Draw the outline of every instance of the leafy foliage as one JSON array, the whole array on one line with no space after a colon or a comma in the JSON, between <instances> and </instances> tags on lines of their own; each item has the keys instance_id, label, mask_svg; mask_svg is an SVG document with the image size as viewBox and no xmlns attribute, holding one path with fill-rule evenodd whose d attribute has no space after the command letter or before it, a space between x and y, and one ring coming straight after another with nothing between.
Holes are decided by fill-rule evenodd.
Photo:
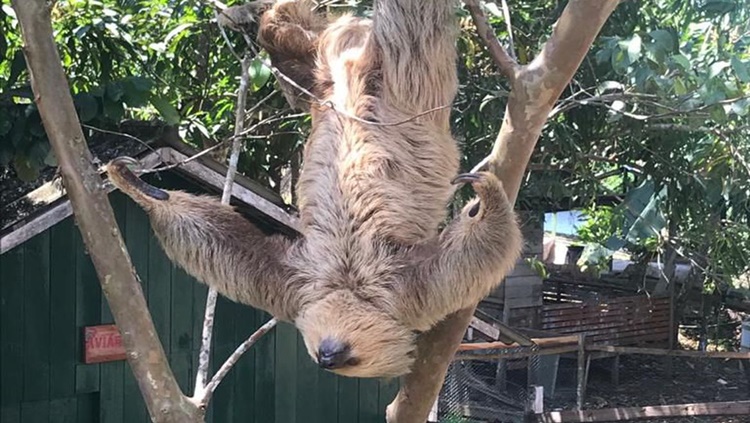
<instances>
[{"instance_id":1,"label":"leafy foliage","mask_svg":"<svg viewBox=\"0 0 750 423\"><path fill-rule=\"evenodd\" d=\"M521 207L535 209L555 207L582 208L594 219L583 226L582 237L605 246L626 245L634 250L655 252L671 242L683 256L700 263L710 276L725 280L748 270L750 242L750 3L746 0L658 0L650 3L622 2L604 28L572 82L558 102L541 137L518 201ZM157 119L178 126L185 142L199 149L214 146L232 134L239 65L226 40L241 54L245 42L236 34L221 35L210 4L192 0L58 0L52 12L57 41L80 118L88 126L114 129L126 119ZM55 164L33 101L23 57L18 26L10 6L3 4L0 13L0 163L13 167L19 178L34 179L38 170ZM478 38L468 13L459 8L462 32L458 42L460 90L453 112L453 133L462 144L464 170L479 162L490 149L501 123L510 87L500 75ZM239 171L280 191L299 160L299 150L309 126L309 117L292 114L281 95L276 95L248 116L247 126L274 116L247 136ZM510 4L513 53L522 64L532 62L566 3L549 0L527 0ZM253 64L249 107L277 90L275 80L259 58ZM488 1L485 13L505 45L511 36L498 4ZM329 10L369 15L372 1L325 2Z\"/></svg>"}]
</instances>

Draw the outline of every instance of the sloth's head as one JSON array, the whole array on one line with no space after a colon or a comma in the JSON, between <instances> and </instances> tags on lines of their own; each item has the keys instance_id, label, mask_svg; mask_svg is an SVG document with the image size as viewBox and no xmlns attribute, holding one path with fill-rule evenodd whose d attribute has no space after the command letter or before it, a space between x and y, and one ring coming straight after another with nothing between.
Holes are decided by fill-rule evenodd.
<instances>
[{"instance_id":1,"label":"sloth's head","mask_svg":"<svg viewBox=\"0 0 750 423\"><path fill-rule=\"evenodd\" d=\"M320 367L344 376L357 377L395 377L408 373L414 360L415 350L415 334L394 318L379 310L371 304L358 298L350 292L342 290L334 292L322 299L305 307L297 318L295 324L301 332L309 354Z\"/></svg>"}]
</instances>

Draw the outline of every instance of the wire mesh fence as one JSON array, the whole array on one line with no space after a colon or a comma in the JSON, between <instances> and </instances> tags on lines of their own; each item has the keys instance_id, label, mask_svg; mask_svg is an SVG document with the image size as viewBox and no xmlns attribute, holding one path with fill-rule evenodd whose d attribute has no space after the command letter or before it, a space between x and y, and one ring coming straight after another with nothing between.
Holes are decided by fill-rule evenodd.
<instances>
[{"instance_id":1,"label":"wire mesh fence","mask_svg":"<svg viewBox=\"0 0 750 423\"><path fill-rule=\"evenodd\" d=\"M450 365L438 401L436 421L442 423L473 423L477 422L498 423L523 423L526 415L526 408L529 401L529 387L534 385L539 368L539 362L535 346L503 349L483 350L461 355ZM527 357L511 360L501 360L497 358L500 353L508 356L522 355ZM509 372L509 367L516 370Z\"/></svg>"}]
</instances>

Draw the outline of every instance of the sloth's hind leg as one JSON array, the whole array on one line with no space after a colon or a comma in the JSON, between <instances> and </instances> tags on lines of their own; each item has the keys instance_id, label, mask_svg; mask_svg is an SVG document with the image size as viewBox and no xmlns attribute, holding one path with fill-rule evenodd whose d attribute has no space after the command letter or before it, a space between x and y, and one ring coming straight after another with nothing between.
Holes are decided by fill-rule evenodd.
<instances>
[{"instance_id":1,"label":"sloth's hind leg","mask_svg":"<svg viewBox=\"0 0 750 423\"><path fill-rule=\"evenodd\" d=\"M295 306L288 296L284 287L291 276L291 271L284 261L292 242L278 235L268 236L229 206L222 204L213 197L192 195L184 192L161 190L146 183L133 174L128 167L136 162L131 158L117 158L107 165L107 170L112 183L135 201L147 212L155 234L168 257L196 279L212 287L229 299L265 310L281 318L286 318L293 313Z\"/></svg>"}]
</instances>

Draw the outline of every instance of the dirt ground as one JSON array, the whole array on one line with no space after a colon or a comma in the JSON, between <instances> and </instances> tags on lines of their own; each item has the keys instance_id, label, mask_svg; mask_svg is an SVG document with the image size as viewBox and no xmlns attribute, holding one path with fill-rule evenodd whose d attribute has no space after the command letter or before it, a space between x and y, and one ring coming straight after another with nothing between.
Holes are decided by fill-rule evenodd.
<instances>
[{"instance_id":1,"label":"dirt ground","mask_svg":"<svg viewBox=\"0 0 750 423\"><path fill-rule=\"evenodd\" d=\"M676 357L672 359L673 374L671 378L667 375L665 358L640 355L629 355L620 357L620 383L616 388L612 383L610 370L612 361L601 360L592 364L585 404L585 409L709 402L724 402L750 399L750 387L738 360L702 359ZM701 417L662 419L638 420L644 422L687 423L750 423L750 416L737 416L733 417ZM551 404L553 408L572 409L576 400L569 395L564 395L556 404Z\"/></svg>"}]
</instances>

